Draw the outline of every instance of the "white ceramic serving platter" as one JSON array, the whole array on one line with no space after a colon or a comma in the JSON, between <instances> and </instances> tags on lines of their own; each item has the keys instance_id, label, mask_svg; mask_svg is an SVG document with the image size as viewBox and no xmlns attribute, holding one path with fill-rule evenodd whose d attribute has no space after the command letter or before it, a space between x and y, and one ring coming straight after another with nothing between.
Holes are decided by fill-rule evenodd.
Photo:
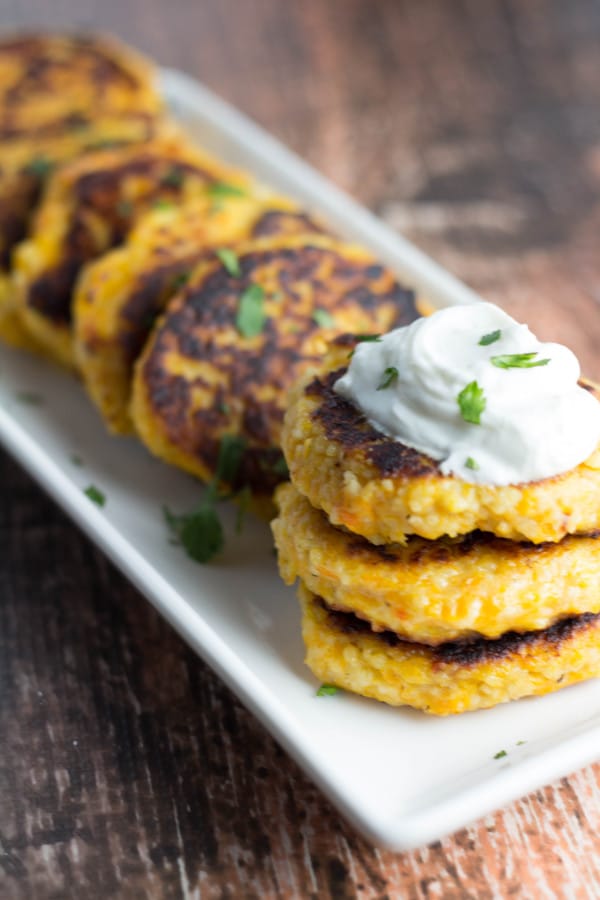
<instances>
[{"instance_id":1,"label":"white ceramic serving platter","mask_svg":"<svg viewBox=\"0 0 600 900\"><path fill-rule=\"evenodd\" d=\"M150 458L134 440L110 438L76 380L42 362L3 348L0 352L0 441L122 570L196 651L212 666L357 828L376 843L403 850L435 840L518 796L600 757L600 681L589 682L544 698L520 701L491 710L442 719L392 708L343 693L318 699L316 682L304 665L299 613L293 592L279 581L267 525L252 520L237 538L230 527L225 556L209 566L198 566L169 543L160 509L165 503L177 511L190 510L201 487L189 477ZM194 81L174 71L163 72L164 90L174 113L209 150L255 173L261 180L293 196L324 216L339 234L360 241L439 306L475 300L475 295L343 194L260 129ZM82 492L92 483L108 497L105 508L96 507ZM29 392L40 396L40 404L27 402ZM501 749L508 755L493 759Z\"/></svg>"}]
</instances>

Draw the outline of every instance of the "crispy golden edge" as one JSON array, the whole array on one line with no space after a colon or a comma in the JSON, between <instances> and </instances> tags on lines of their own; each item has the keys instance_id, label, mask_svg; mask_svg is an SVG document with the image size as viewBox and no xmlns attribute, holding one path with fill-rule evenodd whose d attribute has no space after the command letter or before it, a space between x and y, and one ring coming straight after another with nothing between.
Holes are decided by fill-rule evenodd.
<instances>
[{"instance_id":1,"label":"crispy golden edge","mask_svg":"<svg viewBox=\"0 0 600 900\"><path fill-rule=\"evenodd\" d=\"M551 629L520 637L509 634L497 641L479 642L489 647L452 644L437 648L398 641L391 634L379 635L363 630L353 616L330 612L314 594L301 584L299 594L303 615L302 629L306 650L306 664L320 681L395 706L410 706L430 714L442 716L492 707L501 703L530 696L547 694L572 684L600 676L600 622L598 617L584 615L560 624Z\"/></svg>"},{"instance_id":2,"label":"crispy golden edge","mask_svg":"<svg viewBox=\"0 0 600 900\"><path fill-rule=\"evenodd\" d=\"M431 644L477 636L496 639L506 631L530 631L546 628L560 618L587 612L600 613L600 594L596 583L600 559L600 537L568 537L557 544L538 545L517 543L477 533L461 539L430 541L417 537L410 538L406 545L378 546L331 525L321 511L315 509L290 483L279 487L275 498L280 512L272 524L282 578L289 585L299 578L332 608L351 612L368 621L375 630L388 629L410 640Z\"/></svg>"},{"instance_id":3,"label":"crispy golden edge","mask_svg":"<svg viewBox=\"0 0 600 900\"><path fill-rule=\"evenodd\" d=\"M317 382L311 377L299 383L292 393L282 435L282 445L294 484L314 505L324 510L333 524L341 525L375 543L404 542L411 533L432 540L445 535L453 537L479 530L491 532L500 537L537 543L560 540L567 534L586 533L600 528L600 448L573 470L555 477L520 485L496 486L471 484L452 476L442 476L435 462L414 452L409 452L410 462L399 474L382 471L361 447L351 447L356 414L348 413L346 443L331 438L319 412L323 399L320 386L326 383L327 376L347 364L347 351L334 348L319 371Z\"/></svg>"}]
</instances>

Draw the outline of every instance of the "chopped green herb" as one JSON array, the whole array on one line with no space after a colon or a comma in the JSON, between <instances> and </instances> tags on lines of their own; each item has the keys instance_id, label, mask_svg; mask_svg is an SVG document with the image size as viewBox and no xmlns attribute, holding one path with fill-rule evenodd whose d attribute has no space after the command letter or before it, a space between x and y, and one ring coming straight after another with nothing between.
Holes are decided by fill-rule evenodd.
<instances>
[{"instance_id":1,"label":"chopped green herb","mask_svg":"<svg viewBox=\"0 0 600 900\"><path fill-rule=\"evenodd\" d=\"M183 271L175 275L172 282L172 290L177 291L187 283L190 277L191 272L187 271ZM154 322L154 315L152 320Z\"/></svg>"},{"instance_id":2,"label":"chopped green herb","mask_svg":"<svg viewBox=\"0 0 600 900\"><path fill-rule=\"evenodd\" d=\"M198 507L190 513L180 515L172 513L167 507L163 507L163 513L172 537L178 545L183 547L188 556L198 562L203 563L209 562L224 547L224 534L216 504L218 500L230 497L231 492L219 493L219 483L224 482L230 486L235 480L246 445L245 439L238 435L224 435L221 439L214 478L207 486L205 493ZM240 504L236 526L236 530L240 529L251 494L249 488L243 488L237 494Z\"/></svg>"},{"instance_id":3,"label":"chopped green herb","mask_svg":"<svg viewBox=\"0 0 600 900\"><path fill-rule=\"evenodd\" d=\"M272 466L272 471L274 474L283 476L287 479L289 476L289 471L287 463L284 457L280 456Z\"/></svg>"},{"instance_id":4,"label":"chopped green herb","mask_svg":"<svg viewBox=\"0 0 600 900\"><path fill-rule=\"evenodd\" d=\"M243 196L247 195L245 190L235 185L224 182L214 182L208 186L207 191L210 196L216 198L231 196Z\"/></svg>"},{"instance_id":5,"label":"chopped green herb","mask_svg":"<svg viewBox=\"0 0 600 900\"><path fill-rule=\"evenodd\" d=\"M20 391L15 394L15 398L19 403L35 406L40 406L44 404L44 398L40 395L34 392L24 391Z\"/></svg>"},{"instance_id":6,"label":"chopped green herb","mask_svg":"<svg viewBox=\"0 0 600 900\"><path fill-rule=\"evenodd\" d=\"M254 337L262 332L266 318L263 307L264 297L264 292L262 286L255 284L251 284L242 294L240 298L236 322L237 329L243 336L249 338Z\"/></svg>"},{"instance_id":7,"label":"chopped green herb","mask_svg":"<svg viewBox=\"0 0 600 900\"><path fill-rule=\"evenodd\" d=\"M97 505L101 507L105 506L106 498L103 492L93 485L90 485L84 490L84 494L93 502Z\"/></svg>"},{"instance_id":8,"label":"chopped green herb","mask_svg":"<svg viewBox=\"0 0 600 900\"><path fill-rule=\"evenodd\" d=\"M325 328L329 328L335 326L335 320L327 310L318 308L314 310L312 317L314 322L319 326Z\"/></svg>"},{"instance_id":9,"label":"chopped green herb","mask_svg":"<svg viewBox=\"0 0 600 900\"><path fill-rule=\"evenodd\" d=\"M208 494L197 509L192 513L181 515L172 514L165 506L164 511L165 519L174 539L182 546L189 557L198 562L205 563L211 560L222 548L224 544L223 530L213 501Z\"/></svg>"},{"instance_id":10,"label":"chopped green herb","mask_svg":"<svg viewBox=\"0 0 600 900\"><path fill-rule=\"evenodd\" d=\"M399 374L397 367L388 367L384 370L382 378L377 388L377 391L389 388L398 378Z\"/></svg>"},{"instance_id":11,"label":"chopped green herb","mask_svg":"<svg viewBox=\"0 0 600 900\"><path fill-rule=\"evenodd\" d=\"M240 534L244 524L246 515L252 499L252 493L251 489L247 484L236 496L236 498L238 505L235 524L235 530L236 534Z\"/></svg>"},{"instance_id":12,"label":"chopped green herb","mask_svg":"<svg viewBox=\"0 0 600 900\"><path fill-rule=\"evenodd\" d=\"M246 448L246 442L244 438L238 435L232 434L225 434L221 438L214 482L217 484L222 481L230 485L235 481L242 458Z\"/></svg>"},{"instance_id":13,"label":"chopped green herb","mask_svg":"<svg viewBox=\"0 0 600 900\"><path fill-rule=\"evenodd\" d=\"M372 342L379 342L382 340L382 336L378 334L358 334L353 336L357 343ZM347 355L350 360L354 355L356 348L355 348Z\"/></svg>"},{"instance_id":14,"label":"chopped green herb","mask_svg":"<svg viewBox=\"0 0 600 900\"><path fill-rule=\"evenodd\" d=\"M479 468L479 464L472 457L468 457L465 462L465 467L471 470L478 470Z\"/></svg>"},{"instance_id":15,"label":"chopped green herb","mask_svg":"<svg viewBox=\"0 0 600 900\"><path fill-rule=\"evenodd\" d=\"M359 334L354 336L356 341L361 343L368 342L379 342L382 340L382 336L378 334Z\"/></svg>"},{"instance_id":16,"label":"chopped green herb","mask_svg":"<svg viewBox=\"0 0 600 900\"><path fill-rule=\"evenodd\" d=\"M525 744L528 743L524 740L520 740L516 742L516 746L520 746Z\"/></svg>"},{"instance_id":17,"label":"chopped green herb","mask_svg":"<svg viewBox=\"0 0 600 900\"><path fill-rule=\"evenodd\" d=\"M487 346L499 340L501 336L501 330L499 329L487 334L482 336L478 343L481 346Z\"/></svg>"},{"instance_id":18,"label":"chopped green herb","mask_svg":"<svg viewBox=\"0 0 600 900\"><path fill-rule=\"evenodd\" d=\"M535 360L538 352L532 352L528 353L501 355L491 357L491 361L494 366L504 369L515 368L532 368L547 365L551 360L548 358L539 360Z\"/></svg>"},{"instance_id":19,"label":"chopped green herb","mask_svg":"<svg viewBox=\"0 0 600 900\"><path fill-rule=\"evenodd\" d=\"M81 457L77 454L73 453L70 457L70 462L71 460L72 465L79 467L83 466L83 461Z\"/></svg>"},{"instance_id":20,"label":"chopped green herb","mask_svg":"<svg viewBox=\"0 0 600 900\"><path fill-rule=\"evenodd\" d=\"M467 385L457 396L457 400L461 414L464 420L472 424L480 424L481 415L485 409L486 405L486 401L483 389L480 388L475 380Z\"/></svg>"},{"instance_id":21,"label":"chopped green herb","mask_svg":"<svg viewBox=\"0 0 600 900\"><path fill-rule=\"evenodd\" d=\"M30 161L25 168L26 173L41 178L46 177L53 168L53 162L43 156L39 156Z\"/></svg>"},{"instance_id":22,"label":"chopped green herb","mask_svg":"<svg viewBox=\"0 0 600 900\"><path fill-rule=\"evenodd\" d=\"M183 173L177 166L173 166L161 179L161 183L163 186L177 188L181 187L183 180Z\"/></svg>"},{"instance_id":23,"label":"chopped green herb","mask_svg":"<svg viewBox=\"0 0 600 900\"><path fill-rule=\"evenodd\" d=\"M159 198L152 203L152 208L156 210L166 210L174 208L174 203L168 200L163 198Z\"/></svg>"},{"instance_id":24,"label":"chopped green herb","mask_svg":"<svg viewBox=\"0 0 600 900\"><path fill-rule=\"evenodd\" d=\"M225 248L215 250L216 256L220 259L229 275L236 278L240 277L241 272L239 260L236 253L231 249Z\"/></svg>"},{"instance_id":25,"label":"chopped green herb","mask_svg":"<svg viewBox=\"0 0 600 900\"><path fill-rule=\"evenodd\" d=\"M499 759L507 756L507 752L504 750L500 750L495 754L493 758L495 759Z\"/></svg>"},{"instance_id":26,"label":"chopped green herb","mask_svg":"<svg viewBox=\"0 0 600 900\"><path fill-rule=\"evenodd\" d=\"M339 690L336 686L331 684L323 683L316 692L316 696L320 697L325 696L331 696L337 694Z\"/></svg>"},{"instance_id":27,"label":"chopped green herb","mask_svg":"<svg viewBox=\"0 0 600 900\"><path fill-rule=\"evenodd\" d=\"M132 214L134 210L133 204L130 200L124 199L118 202L116 206L116 210L118 215L122 218L129 218Z\"/></svg>"}]
</instances>

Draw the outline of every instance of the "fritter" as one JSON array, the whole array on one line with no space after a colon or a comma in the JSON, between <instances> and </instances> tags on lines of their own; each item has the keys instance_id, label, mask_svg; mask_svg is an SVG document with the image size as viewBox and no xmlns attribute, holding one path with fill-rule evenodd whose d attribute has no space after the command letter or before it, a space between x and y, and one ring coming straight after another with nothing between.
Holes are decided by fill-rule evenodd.
<instances>
[{"instance_id":1,"label":"fritter","mask_svg":"<svg viewBox=\"0 0 600 900\"><path fill-rule=\"evenodd\" d=\"M309 216L290 201L257 191L226 195L216 200L208 195L182 207L173 206L148 214L132 232L125 245L107 254L85 268L76 290L74 305L74 332L76 361L89 393L113 432L126 433L133 429L129 414L130 390L133 366L157 317L197 263L206 256L210 247L219 249L235 241L268 235L319 232L323 229Z\"/></svg>"},{"instance_id":2,"label":"fritter","mask_svg":"<svg viewBox=\"0 0 600 900\"><path fill-rule=\"evenodd\" d=\"M74 286L83 265L123 242L140 218L158 204L168 202L191 202L193 198L224 189L244 189L248 183L247 179L223 166L194 147L180 132L174 128L141 145L97 151L65 165L49 178L46 192L34 218L30 238L16 248L14 256L14 277L19 314L30 333L58 361L68 366L74 365L71 331L71 305Z\"/></svg>"},{"instance_id":3,"label":"fritter","mask_svg":"<svg viewBox=\"0 0 600 900\"><path fill-rule=\"evenodd\" d=\"M280 513L272 524L282 578L289 585L299 578L331 608L352 613L369 622L374 631L391 630L403 638L431 645L475 637L497 638L507 631L529 631L547 628L561 618L587 612L600 613L600 596L597 583L600 560L600 536L568 536L560 542L538 545L508 541L479 531L457 539L441 538L435 542L412 536L405 544L375 545L353 534L332 526L322 512L316 509L289 484L280 486L275 497Z\"/></svg>"},{"instance_id":4,"label":"fritter","mask_svg":"<svg viewBox=\"0 0 600 900\"><path fill-rule=\"evenodd\" d=\"M84 151L101 145L140 142L150 137L162 115L162 102L155 85L154 68L143 57L114 39L90 35L60 35L31 33L0 42L0 268L7 272L13 246L25 237L29 219L47 174L55 164L72 158ZM12 308L10 291L3 291L0 301L0 337L15 345L31 345Z\"/></svg>"},{"instance_id":5,"label":"fritter","mask_svg":"<svg viewBox=\"0 0 600 900\"><path fill-rule=\"evenodd\" d=\"M415 534L433 540L445 535L454 537L480 529L504 538L542 543L559 541L567 534L586 533L600 529L600 448L575 469L554 477L519 485L493 486L467 483L454 476L443 476L434 460L375 429L356 407L334 392L334 384L346 370L348 363L346 348L334 348L317 373L298 385L291 396L281 444L295 485L315 506L324 509L333 525L341 525L377 544L405 543L407 535ZM587 381L583 384L600 400L598 389Z\"/></svg>"},{"instance_id":6,"label":"fritter","mask_svg":"<svg viewBox=\"0 0 600 900\"><path fill-rule=\"evenodd\" d=\"M417 316L412 293L401 286L393 275L366 252L323 235L264 239L237 248L239 276L230 274L218 258L202 264L179 295L172 300L137 363L133 383L132 417L138 434L154 454L209 481L215 472L222 437L234 435L245 446L238 471L229 487L249 486L255 494L268 495L286 474L279 447L281 426L290 388L302 373L318 364L330 340L338 333L379 331L412 321Z\"/></svg>"},{"instance_id":7,"label":"fritter","mask_svg":"<svg viewBox=\"0 0 600 900\"><path fill-rule=\"evenodd\" d=\"M331 610L305 587L301 586L299 594L303 612L303 635L307 651L306 663L320 681L396 706L407 705L435 715L447 715L491 707L501 703L533 695L542 695L600 675L600 615L588 613L564 619L544 630L524 633L508 632L496 640L456 641L432 647L404 641L391 631L374 633L365 622L351 614Z\"/></svg>"}]
</instances>

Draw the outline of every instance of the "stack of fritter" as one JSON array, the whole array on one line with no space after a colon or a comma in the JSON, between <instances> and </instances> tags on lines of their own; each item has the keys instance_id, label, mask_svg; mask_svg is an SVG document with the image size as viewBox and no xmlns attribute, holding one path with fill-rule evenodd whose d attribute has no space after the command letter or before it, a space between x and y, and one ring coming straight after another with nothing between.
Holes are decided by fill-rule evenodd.
<instances>
[{"instance_id":1,"label":"stack of fritter","mask_svg":"<svg viewBox=\"0 0 600 900\"><path fill-rule=\"evenodd\" d=\"M278 489L279 516L273 524L282 576L289 584L299 577L307 664L321 680L394 705L408 705L441 715L482 708L532 694L543 694L600 673L600 597L597 586L600 557L600 451L564 475L528 484L502 487L476 485L441 473L433 460L374 429L358 409L335 392L334 385L348 367L348 347L337 346L318 371L294 390L281 441L293 483Z\"/></svg>"}]
</instances>

